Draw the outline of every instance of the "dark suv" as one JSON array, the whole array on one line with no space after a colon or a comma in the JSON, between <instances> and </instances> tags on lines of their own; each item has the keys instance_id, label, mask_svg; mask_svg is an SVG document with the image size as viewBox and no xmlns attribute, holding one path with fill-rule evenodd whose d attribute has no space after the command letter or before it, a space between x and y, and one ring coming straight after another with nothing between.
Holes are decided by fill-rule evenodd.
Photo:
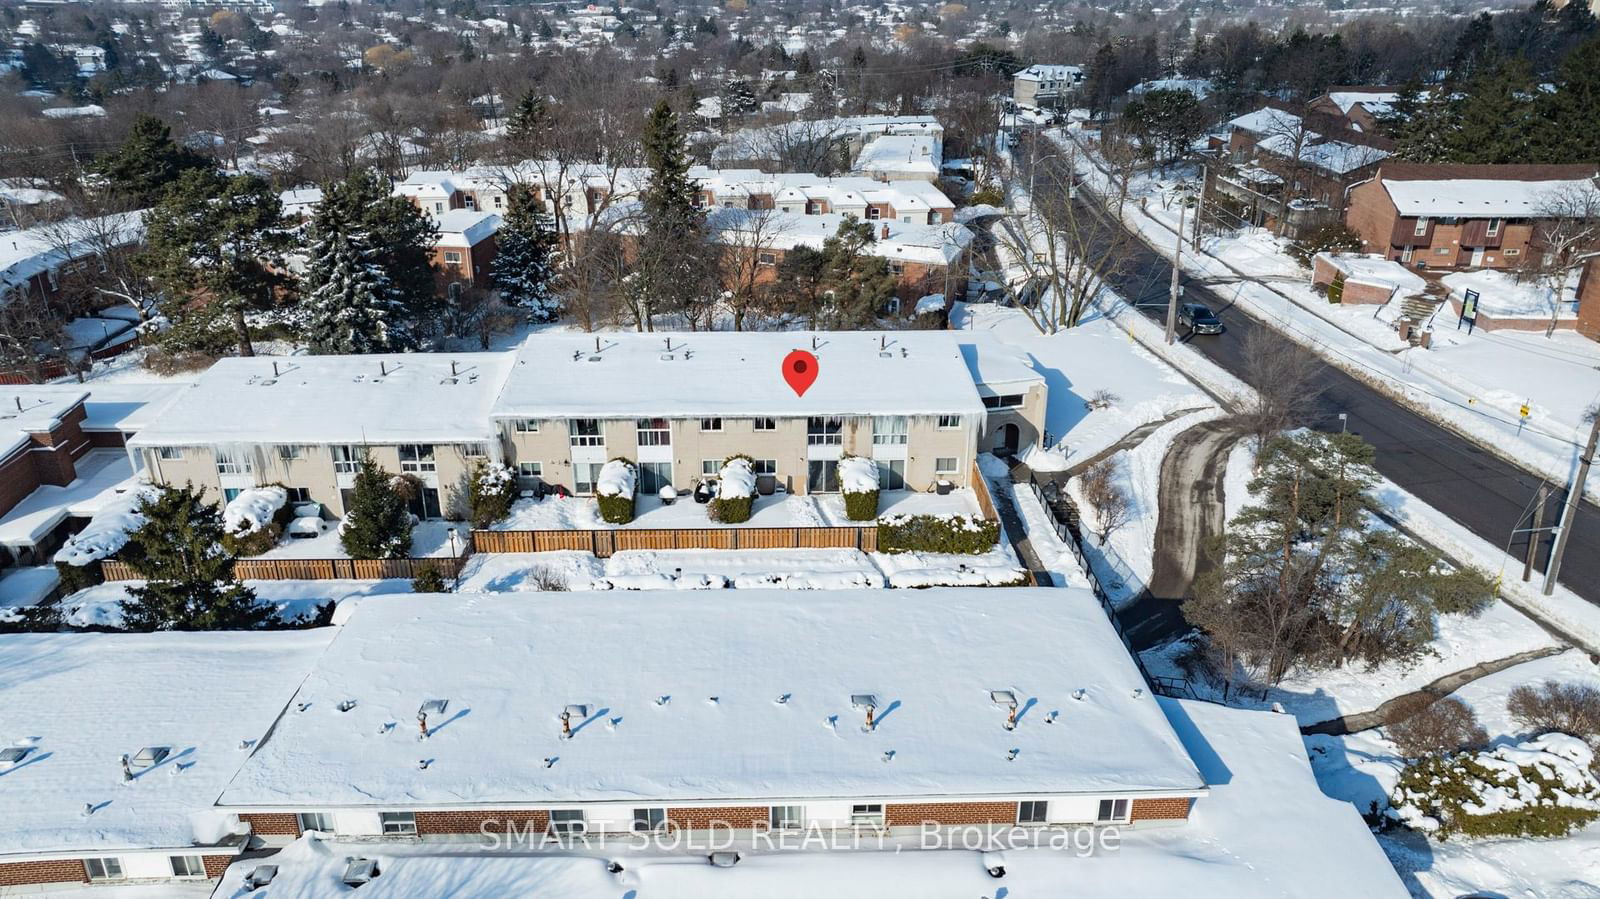
<instances>
[{"instance_id":1,"label":"dark suv","mask_svg":"<svg viewBox=\"0 0 1600 899\"><path fill-rule=\"evenodd\" d=\"M1224 326L1206 305L1197 303L1185 303L1180 306L1178 313L1178 321L1193 333L1198 334L1221 334Z\"/></svg>"}]
</instances>

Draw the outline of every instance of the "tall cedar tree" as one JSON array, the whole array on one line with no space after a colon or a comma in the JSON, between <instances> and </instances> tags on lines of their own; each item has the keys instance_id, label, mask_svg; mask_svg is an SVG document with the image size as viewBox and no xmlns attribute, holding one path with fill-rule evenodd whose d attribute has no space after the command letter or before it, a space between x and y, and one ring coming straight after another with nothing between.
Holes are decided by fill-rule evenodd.
<instances>
[{"instance_id":1,"label":"tall cedar tree","mask_svg":"<svg viewBox=\"0 0 1600 899\"><path fill-rule=\"evenodd\" d=\"M289 243L278 194L265 179L252 175L220 176L209 170L191 170L182 174L144 218L146 233L145 263L165 295L161 309L173 325L163 342L178 349L220 350L218 336L230 328L240 356L254 355L245 313L273 309L276 289L281 285L281 258Z\"/></svg>"},{"instance_id":2,"label":"tall cedar tree","mask_svg":"<svg viewBox=\"0 0 1600 899\"><path fill-rule=\"evenodd\" d=\"M507 213L497 234L497 254L491 265L491 276L504 304L525 310L530 319L537 322L553 322L559 310L559 303L552 290L556 272L558 244L554 224L531 191L524 187L512 190Z\"/></svg>"},{"instance_id":3,"label":"tall cedar tree","mask_svg":"<svg viewBox=\"0 0 1600 899\"><path fill-rule=\"evenodd\" d=\"M363 455L357 471L340 538L343 549L352 559L376 559L403 558L409 554L413 524L405 501L393 485L394 477L368 455Z\"/></svg>"},{"instance_id":4,"label":"tall cedar tree","mask_svg":"<svg viewBox=\"0 0 1600 899\"><path fill-rule=\"evenodd\" d=\"M214 164L205 157L173 142L169 127L159 118L149 115L140 115L135 120L128 134L119 147L96 160L93 167L96 172L105 177L111 190L139 207L149 207L157 202L167 187L176 181L185 171L215 168Z\"/></svg>"},{"instance_id":5,"label":"tall cedar tree","mask_svg":"<svg viewBox=\"0 0 1600 899\"><path fill-rule=\"evenodd\" d=\"M645 125L643 148L650 175L641 197L643 232L640 236L637 268L628 288L639 330L653 330L653 316L661 312L685 312L693 324L697 305L706 299L709 262L708 239L703 215L695 205L700 186L688 176L690 163L678 117L667 102L661 99L652 110Z\"/></svg>"},{"instance_id":6,"label":"tall cedar tree","mask_svg":"<svg viewBox=\"0 0 1600 899\"><path fill-rule=\"evenodd\" d=\"M1467 83L1452 130L1446 138L1449 162L1475 164L1503 164L1524 163L1530 160L1530 136L1534 129L1533 119L1535 87L1531 71L1526 61L1519 59L1504 59L1476 75Z\"/></svg>"},{"instance_id":7,"label":"tall cedar tree","mask_svg":"<svg viewBox=\"0 0 1600 899\"><path fill-rule=\"evenodd\" d=\"M429 253L439 233L431 219L406 198L394 194L387 180L369 167L352 172L346 179L323 186L323 198L311 223L313 234L343 233L354 247L368 249L369 257L384 273L392 301L405 310L405 320L394 327L390 341L401 346L420 346L438 327L443 306L435 299L435 280Z\"/></svg>"},{"instance_id":8,"label":"tall cedar tree","mask_svg":"<svg viewBox=\"0 0 1600 899\"><path fill-rule=\"evenodd\" d=\"M146 581L143 586L129 588L130 599L121 603L125 627L135 630L199 630L262 628L272 617L271 608L258 602L252 590L239 582L234 575L234 558L222 547L223 523L218 506L205 501L204 488L170 488L141 502L139 510L146 522L130 535L127 563Z\"/></svg>"},{"instance_id":9,"label":"tall cedar tree","mask_svg":"<svg viewBox=\"0 0 1600 899\"><path fill-rule=\"evenodd\" d=\"M405 311L393 297L383 271L371 258L373 251L356 245L343 233L320 235L312 248L313 257L303 283L304 336L315 354L357 354L383 352L405 348L402 338Z\"/></svg>"}]
</instances>

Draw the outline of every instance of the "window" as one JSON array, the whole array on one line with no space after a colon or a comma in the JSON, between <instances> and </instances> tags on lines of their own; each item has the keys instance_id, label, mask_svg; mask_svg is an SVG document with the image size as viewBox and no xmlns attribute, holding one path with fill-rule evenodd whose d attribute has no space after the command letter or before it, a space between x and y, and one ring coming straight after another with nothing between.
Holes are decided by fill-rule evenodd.
<instances>
[{"instance_id":1,"label":"window","mask_svg":"<svg viewBox=\"0 0 1600 899\"><path fill-rule=\"evenodd\" d=\"M704 432L721 432L723 428L722 420L719 416L718 418L700 418L700 430Z\"/></svg>"},{"instance_id":2,"label":"window","mask_svg":"<svg viewBox=\"0 0 1600 899\"><path fill-rule=\"evenodd\" d=\"M189 855L191 856L170 856L169 861L173 876L182 878L197 877L205 877L205 871L201 856Z\"/></svg>"},{"instance_id":3,"label":"window","mask_svg":"<svg viewBox=\"0 0 1600 899\"><path fill-rule=\"evenodd\" d=\"M415 818L414 814L410 812L381 812L380 817L383 835L409 835L417 833Z\"/></svg>"},{"instance_id":4,"label":"window","mask_svg":"<svg viewBox=\"0 0 1600 899\"><path fill-rule=\"evenodd\" d=\"M670 425L666 419L656 418L654 419L641 419L637 421L637 441L639 446L670 446L671 440Z\"/></svg>"},{"instance_id":5,"label":"window","mask_svg":"<svg viewBox=\"0 0 1600 899\"><path fill-rule=\"evenodd\" d=\"M103 858L86 858L84 864L90 881L124 880L124 873L119 859L115 857L105 857Z\"/></svg>"},{"instance_id":6,"label":"window","mask_svg":"<svg viewBox=\"0 0 1600 899\"><path fill-rule=\"evenodd\" d=\"M1424 236L1427 232L1429 224L1429 220L1426 216L1417 219L1414 232L1414 236Z\"/></svg>"},{"instance_id":7,"label":"window","mask_svg":"<svg viewBox=\"0 0 1600 899\"><path fill-rule=\"evenodd\" d=\"M604 439L597 419L574 419L569 422L570 444L574 446L604 446Z\"/></svg>"},{"instance_id":8,"label":"window","mask_svg":"<svg viewBox=\"0 0 1600 899\"><path fill-rule=\"evenodd\" d=\"M517 469L519 478L526 480L542 478L542 463L538 462L517 462Z\"/></svg>"},{"instance_id":9,"label":"window","mask_svg":"<svg viewBox=\"0 0 1600 899\"><path fill-rule=\"evenodd\" d=\"M436 214L442 214L444 209L443 203L435 202L434 205L434 210Z\"/></svg>"},{"instance_id":10,"label":"window","mask_svg":"<svg viewBox=\"0 0 1600 899\"><path fill-rule=\"evenodd\" d=\"M984 396L982 399L985 406L991 409L1020 407L1023 402L1023 395L1001 395L997 396Z\"/></svg>"},{"instance_id":11,"label":"window","mask_svg":"<svg viewBox=\"0 0 1600 899\"><path fill-rule=\"evenodd\" d=\"M179 460L183 459L183 451L181 447L171 446L156 447L156 458L163 460Z\"/></svg>"},{"instance_id":12,"label":"window","mask_svg":"<svg viewBox=\"0 0 1600 899\"><path fill-rule=\"evenodd\" d=\"M1435 255L1447 255L1451 253L1452 249L1448 247L1439 247L1435 249Z\"/></svg>"},{"instance_id":13,"label":"window","mask_svg":"<svg viewBox=\"0 0 1600 899\"><path fill-rule=\"evenodd\" d=\"M754 431L764 432L776 431L776 422L775 418L767 417L754 419L753 426Z\"/></svg>"},{"instance_id":14,"label":"window","mask_svg":"<svg viewBox=\"0 0 1600 899\"><path fill-rule=\"evenodd\" d=\"M638 462L637 466L638 482L638 492L647 495L656 495L665 487L672 485L672 462Z\"/></svg>"},{"instance_id":15,"label":"window","mask_svg":"<svg viewBox=\"0 0 1600 899\"><path fill-rule=\"evenodd\" d=\"M1105 823L1126 821L1128 817L1128 799L1104 799L1099 801L1097 816L1097 823Z\"/></svg>"},{"instance_id":16,"label":"window","mask_svg":"<svg viewBox=\"0 0 1600 899\"><path fill-rule=\"evenodd\" d=\"M852 805L850 822L854 826L883 827L885 822L884 805L877 803Z\"/></svg>"},{"instance_id":17,"label":"window","mask_svg":"<svg viewBox=\"0 0 1600 899\"><path fill-rule=\"evenodd\" d=\"M302 447L298 445L288 444L276 446L276 450L278 458L283 461L292 461L301 458L302 454Z\"/></svg>"},{"instance_id":18,"label":"window","mask_svg":"<svg viewBox=\"0 0 1600 899\"><path fill-rule=\"evenodd\" d=\"M224 488L222 492L224 504L230 503L235 499L243 492L242 488Z\"/></svg>"},{"instance_id":19,"label":"window","mask_svg":"<svg viewBox=\"0 0 1600 899\"><path fill-rule=\"evenodd\" d=\"M908 214L902 216L901 219L902 223L908 224L912 224L912 216Z\"/></svg>"},{"instance_id":20,"label":"window","mask_svg":"<svg viewBox=\"0 0 1600 899\"><path fill-rule=\"evenodd\" d=\"M445 265L459 265L462 261L462 254L457 251L446 251L443 253Z\"/></svg>"},{"instance_id":21,"label":"window","mask_svg":"<svg viewBox=\"0 0 1600 899\"><path fill-rule=\"evenodd\" d=\"M476 442L472 443L458 444L458 450L461 456L468 458L483 458L488 456L487 443Z\"/></svg>"},{"instance_id":22,"label":"window","mask_svg":"<svg viewBox=\"0 0 1600 899\"><path fill-rule=\"evenodd\" d=\"M763 252L758 254L758 263L763 266L775 266L777 261L775 254Z\"/></svg>"},{"instance_id":23,"label":"window","mask_svg":"<svg viewBox=\"0 0 1600 899\"><path fill-rule=\"evenodd\" d=\"M538 420L520 419L514 422L514 431L524 433L538 433L540 424Z\"/></svg>"},{"instance_id":24,"label":"window","mask_svg":"<svg viewBox=\"0 0 1600 899\"><path fill-rule=\"evenodd\" d=\"M769 824L773 830L800 829L804 826L804 806L772 806L769 813Z\"/></svg>"},{"instance_id":25,"label":"window","mask_svg":"<svg viewBox=\"0 0 1600 899\"><path fill-rule=\"evenodd\" d=\"M549 824L551 833L558 835L569 834L581 834L585 832L586 828L583 811L576 809L557 809L550 812Z\"/></svg>"},{"instance_id":26,"label":"window","mask_svg":"<svg viewBox=\"0 0 1600 899\"><path fill-rule=\"evenodd\" d=\"M602 468L603 463L573 463L575 490L578 494L592 494Z\"/></svg>"},{"instance_id":27,"label":"window","mask_svg":"<svg viewBox=\"0 0 1600 899\"><path fill-rule=\"evenodd\" d=\"M881 459L876 461L879 477L880 488L884 490L905 490L905 460L900 459L890 460Z\"/></svg>"},{"instance_id":28,"label":"window","mask_svg":"<svg viewBox=\"0 0 1600 899\"><path fill-rule=\"evenodd\" d=\"M753 471L756 475L776 475L776 460L772 459L760 459L754 460Z\"/></svg>"},{"instance_id":29,"label":"window","mask_svg":"<svg viewBox=\"0 0 1600 899\"><path fill-rule=\"evenodd\" d=\"M334 468L336 473L355 473L359 468L364 452L361 447L350 445L333 445L331 450L334 461Z\"/></svg>"},{"instance_id":30,"label":"window","mask_svg":"<svg viewBox=\"0 0 1600 899\"><path fill-rule=\"evenodd\" d=\"M286 487L287 501L290 505L312 502L310 492L308 488L300 487Z\"/></svg>"},{"instance_id":31,"label":"window","mask_svg":"<svg viewBox=\"0 0 1600 899\"><path fill-rule=\"evenodd\" d=\"M657 807L653 808L636 808L633 813L634 817L632 829L636 831L658 831L666 829L667 823L665 808Z\"/></svg>"},{"instance_id":32,"label":"window","mask_svg":"<svg viewBox=\"0 0 1600 899\"><path fill-rule=\"evenodd\" d=\"M493 198L493 204L496 209L502 208L504 200L504 196L496 194Z\"/></svg>"},{"instance_id":33,"label":"window","mask_svg":"<svg viewBox=\"0 0 1600 899\"><path fill-rule=\"evenodd\" d=\"M1022 824L1044 824L1047 819L1047 801L1021 801L1018 808L1017 823Z\"/></svg>"},{"instance_id":34,"label":"window","mask_svg":"<svg viewBox=\"0 0 1600 899\"><path fill-rule=\"evenodd\" d=\"M903 416L875 416L873 420L873 445L903 445L907 443L907 418Z\"/></svg>"},{"instance_id":35,"label":"window","mask_svg":"<svg viewBox=\"0 0 1600 899\"><path fill-rule=\"evenodd\" d=\"M881 211L876 207L868 207L867 212L867 216L869 220L878 220L881 216Z\"/></svg>"},{"instance_id":36,"label":"window","mask_svg":"<svg viewBox=\"0 0 1600 899\"><path fill-rule=\"evenodd\" d=\"M1497 218L1491 218L1488 222L1486 233L1489 236L1494 236L1499 233L1501 224L1501 219Z\"/></svg>"},{"instance_id":37,"label":"window","mask_svg":"<svg viewBox=\"0 0 1600 899\"><path fill-rule=\"evenodd\" d=\"M939 211L934 211L929 213L929 220L930 224L938 224L942 223L942 215Z\"/></svg>"},{"instance_id":38,"label":"window","mask_svg":"<svg viewBox=\"0 0 1600 899\"><path fill-rule=\"evenodd\" d=\"M711 477L717 477L723 464L722 460L712 459L706 459L702 461L702 476Z\"/></svg>"},{"instance_id":39,"label":"window","mask_svg":"<svg viewBox=\"0 0 1600 899\"><path fill-rule=\"evenodd\" d=\"M332 834L335 830L332 815L325 813L298 813L297 822L301 832L313 831Z\"/></svg>"},{"instance_id":40,"label":"window","mask_svg":"<svg viewBox=\"0 0 1600 899\"><path fill-rule=\"evenodd\" d=\"M939 415L937 418L937 429L942 430L955 430L960 428L961 424L961 417L958 415Z\"/></svg>"},{"instance_id":41,"label":"window","mask_svg":"<svg viewBox=\"0 0 1600 899\"><path fill-rule=\"evenodd\" d=\"M251 472L252 468L247 456L241 452L221 449L216 449L215 454L216 469L219 474L243 474Z\"/></svg>"},{"instance_id":42,"label":"window","mask_svg":"<svg viewBox=\"0 0 1600 899\"><path fill-rule=\"evenodd\" d=\"M935 464L935 473L944 475L957 473L957 466L958 462L956 457L936 457Z\"/></svg>"},{"instance_id":43,"label":"window","mask_svg":"<svg viewBox=\"0 0 1600 899\"><path fill-rule=\"evenodd\" d=\"M434 447L430 445L400 445L398 448L401 472L432 472L436 470L434 454Z\"/></svg>"},{"instance_id":44,"label":"window","mask_svg":"<svg viewBox=\"0 0 1600 899\"><path fill-rule=\"evenodd\" d=\"M889 271L894 275L898 277L903 275L905 270L904 262L897 260L890 260L888 264Z\"/></svg>"},{"instance_id":45,"label":"window","mask_svg":"<svg viewBox=\"0 0 1600 899\"><path fill-rule=\"evenodd\" d=\"M842 419L837 417L810 417L807 421L807 445L842 445Z\"/></svg>"},{"instance_id":46,"label":"window","mask_svg":"<svg viewBox=\"0 0 1600 899\"><path fill-rule=\"evenodd\" d=\"M1510 257L1519 256L1521 252L1520 248L1508 248L1503 251L1503 256Z\"/></svg>"}]
</instances>

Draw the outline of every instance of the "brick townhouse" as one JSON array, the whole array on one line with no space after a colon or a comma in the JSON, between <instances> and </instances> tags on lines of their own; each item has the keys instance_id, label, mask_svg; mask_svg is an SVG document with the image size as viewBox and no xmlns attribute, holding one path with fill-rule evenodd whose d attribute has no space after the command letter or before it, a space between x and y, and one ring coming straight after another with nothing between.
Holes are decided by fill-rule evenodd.
<instances>
[{"instance_id":1,"label":"brick townhouse","mask_svg":"<svg viewBox=\"0 0 1600 899\"><path fill-rule=\"evenodd\" d=\"M1392 150L1392 141L1350 130L1343 121L1288 104L1273 102L1228 121L1227 157L1234 167L1216 173L1207 186L1235 199L1254 211L1254 221L1273 228L1287 214L1289 232L1294 233L1342 217L1352 187L1370 178Z\"/></svg>"},{"instance_id":2,"label":"brick townhouse","mask_svg":"<svg viewBox=\"0 0 1600 899\"><path fill-rule=\"evenodd\" d=\"M1364 252L1378 254L1417 268L1463 269L1470 268L1514 269L1528 261L1530 255L1541 253L1540 230L1551 221L1551 215L1573 195L1595 191L1596 165L1435 165L1385 161L1371 180L1352 188L1345 221L1361 238Z\"/></svg>"},{"instance_id":3,"label":"brick townhouse","mask_svg":"<svg viewBox=\"0 0 1600 899\"><path fill-rule=\"evenodd\" d=\"M1600 340L1600 254L1586 259L1576 290L1578 301L1577 320L1575 324L1576 330L1581 334L1592 339Z\"/></svg>"},{"instance_id":4,"label":"brick townhouse","mask_svg":"<svg viewBox=\"0 0 1600 899\"><path fill-rule=\"evenodd\" d=\"M803 603L757 604L722 592L606 595L575 603L532 603L505 596L396 597L358 607L272 728L216 801L264 842L280 845L310 830L341 838L482 842L486 833L530 835L535 849L560 836L626 839L637 833L719 829L741 839L766 829L900 834L970 825L1180 827L1208 789L1092 595L1082 589L1009 589L1001 609L991 591L963 588L911 592L825 591Z\"/></svg>"}]
</instances>

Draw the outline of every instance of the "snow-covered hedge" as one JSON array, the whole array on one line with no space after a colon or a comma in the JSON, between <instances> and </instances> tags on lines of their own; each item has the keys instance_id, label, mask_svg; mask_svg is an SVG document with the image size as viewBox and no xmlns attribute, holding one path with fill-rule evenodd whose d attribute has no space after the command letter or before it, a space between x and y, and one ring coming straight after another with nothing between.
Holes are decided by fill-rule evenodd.
<instances>
[{"instance_id":1,"label":"snow-covered hedge","mask_svg":"<svg viewBox=\"0 0 1600 899\"><path fill-rule=\"evenodd\" d=\"M953 515L891 515L878 520L878 550L886 553L917 552L967 554L976 555L986 553L997 544L999 537L999 526L997 521L986 520L977 516Z\"/></svg>"},{"instance_id":2,"label":"snow-covered hedge","mask_svg":"<svg viewBox=\"0 0 1600 899\"><path fill-rule=\"evenodd\" d=\"M468 475L466 495L468 519L475 528L486 528L508 516L517 492L516 476L506 465L480 461Z\"/></svg>"},{"instance_id":3,"label":"snow-covered hedge","mask_svg":"<svg viewBox=\"0 0 1600 899\"><path fill-rule=\"evenodd\" d=\"M878 467L872 459L847 454L841 457L838 463L838 472L847 518L856 521L869 521L877 518L879 499Z\"/></svg>"},{"instance_id":4,"label":"snow-covered hedge","mask_svg":"<svg viewBox=\"0 0 1600 899\"><path fill-rule=\"evenodd\" d=\"M1474 837L1509 836L1559 837L1600 818L1600 780L1594 772L1595 752L1578 737L1550 732L1527 742L1483 751L1425 758L1404 770L1390 797L1391 808L1384 813L1391 819L1440 839L1456 834Z\"/></svg>"},{"instance_id":5,"label":"snow-covered hedge","mask_svg":"<svg viewBox=\"0 0 1600 899\"><path fill-rule=\"evenodd\" d=\"M222 541L224 548L236 556L248 557L262 554L275 546L282 532L282 526L288 514L287 504L288 494L286 488L279 486L262 486L243 490L232 500L228 501L223 510L224 535Z\"/></svg>"},{"instance_id":6,"label":"snow-covered hedge","mask_svg":"<svg viewBox=\"0 0 1600 899\"><path fill-rule=\"evenodd\" d=\"M710 513L714 520L726 523L742 523L748 521L752 515L756 486L756 480L751 457L739 453L726 459L719 473L718 494L712 501Z\"/></svg>"},{"instance_id":7,"label":"snow-covered hedge","mask_svg":"<svg viewBox=\"0 0 1600 899\"><path fill-rule=\"evenodd\" d=\"M113 556L126 545L130 534L145 523L145 517L137 511L145 499L153 499L160 494L160 489L150 485L140 485L128 491L109 503L94 515L83 530L69 538L53 558L58 564L79 567L87 566Z\"/></svg>"},{"instance_id":8,"label":"snow-covered hedge","mask_svg":"<svg viewBox=\"0 0 1600 899\"><path fill-rule=\"evenodd\" d=\"M633 520L635 511L634 506L637 469L632 461L619 457L609 461L602 466L595 488L596 497L602 519L611 524L625 524Z\"/></svg>"}]
</instances>

